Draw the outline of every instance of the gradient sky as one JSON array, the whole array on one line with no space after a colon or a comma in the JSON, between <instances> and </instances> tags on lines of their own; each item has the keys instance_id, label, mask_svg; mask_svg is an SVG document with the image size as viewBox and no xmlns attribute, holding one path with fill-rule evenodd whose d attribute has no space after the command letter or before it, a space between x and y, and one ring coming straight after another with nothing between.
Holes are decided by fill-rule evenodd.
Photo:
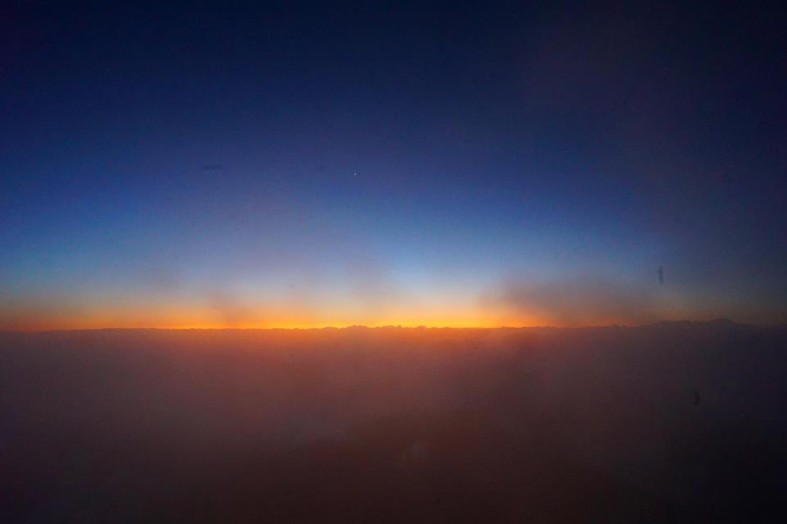
<instances>
[{"instance_id":1,"label":"gradient sky","mask_svg":"<svg viewBox=\"0 0 787 524\"><path fill-rule=\"evenodd\" d=\"M785 191L787 120L784 15L754 5L634 6L623 8L485 2L287 3L170 2L9 3L0 12L0 329L30 329L105 327L268 327L379 324L467 326L629 324L661 320L727 317L744 322L787 322L787 220ZM659 285L657 267L664 267L665 283Z\"/></svg>"}]
</instances>

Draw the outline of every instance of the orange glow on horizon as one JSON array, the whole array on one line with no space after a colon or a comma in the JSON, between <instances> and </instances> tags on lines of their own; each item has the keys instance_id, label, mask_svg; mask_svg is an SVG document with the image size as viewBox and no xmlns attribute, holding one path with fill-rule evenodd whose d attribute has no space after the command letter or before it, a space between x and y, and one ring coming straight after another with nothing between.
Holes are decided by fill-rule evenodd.
<instances>
[{"instance_id":1,"label":"orange glow on horizon","mask_svg":"<svg viewBox=\"0 0 787 524\"><path fill-rule=\"evenodd\" d=\"M102 300L83 301L78 303L28 303L24 307L0 308L0 330L31 331L110 329L297 329L344 328L354 326L377 327L393 326L410 327L474 328L525 327L549 324L548 319L507 314L471 304L428 303L409 308L400 304L392 304L376 309L368 309L355 304L261 304L254 307L218 307L209 301L157 303L151 304L146 300L117 300L112 303Z\"/></svg>"},{"instance_id":2,"label":"orange glow on horizon","mask_svg":"<svg viewBox=\"0 0 787 524\"><path fill-rule=\"evenodd\" d=\"M354 318L348 315L333 319L311 315L298 316L294 314L264 315L267 321L252 320L224 321L205 311L161 310L129 311L104 309L100 311L62 312L58 314L46 314L29 311L5 316L0 323L0 329L18 331L90 330L97 329L304 329L345 328L357 326L372 328L384 327L469 328L530 327L549 325L548 318L517 318L485 313L473 314L469 312L439 315L435 314L405 315L380 318Z\"/></svg>"},{"instance_id":3,"label":"orange glow on horizon","mask_svg":"<svg viewBox=\"0 0 787 524\"><path fill-rule=\"evenodd\" d=\"M245 330L268 329L300 330L333 328L342 329L354 327L375 328L389 327L420 328L485 329L504 328L535 327L551 325L547 322L508 322L504 323L482 322L470 320L424 321L402 321L394 320L369 323L357 322L321 322L311 323L303 322L255 323L228 324L217 322L206 322L184 323L170 322L154 323L126 322L106 323L84 319L76 322L57 322L35 321L11 323L7 323L0 328L13 331L32 331L89 330L112 329L158 329L189 330L213 330L230 329Z\"/></svg>"},{"instance_id":4,"label":"orange glow on horizon","mask_svg":"<svg viewBox=\"0 0 787 524\"><path fill-rule=\"evenodd\" d=\"M78 307L53 305L15 309L0 309L0 330L29 331L116 329L304 329L342 328L361 326L371 328L386 327L480 329L542 327L578 327L612 325L638 325L649 321L645 320L595 317L593 322L574 323L542 313L536 314L515 313L479 307L474 308L461 305L439 308L433 305L419 309L391 308L382 315L360 309L342 311L337 308L329 313L323 310L289 307L260 307L240 315L228 316L206 306L163 305L128 304L112 307L94 303ZM676 312L675 318L687 318L687 315Z\"/></svg>"}]
</instances>

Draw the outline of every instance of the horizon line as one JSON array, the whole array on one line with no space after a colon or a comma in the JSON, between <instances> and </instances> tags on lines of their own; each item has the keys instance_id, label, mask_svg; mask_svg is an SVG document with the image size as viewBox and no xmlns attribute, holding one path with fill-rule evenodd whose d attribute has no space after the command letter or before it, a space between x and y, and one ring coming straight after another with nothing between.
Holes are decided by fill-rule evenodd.
<instances>
[{"instance_id":1,"label":"horizon line","mask_svg":"<svg viewBox=\"0 0 787 524\"><path fill-rule=\"evenodd\" d=\"M491 326L402 325L398 324L374 325L370 326L361 324L343 325L280 327L196 327L104 327L82 328L44 329L0 329L0 333L32 334L37 333L64 333L114 331L175 331L179 332L190 331L231 331L236 332L307 331L379 330L390 329L413 330L473 330L482 331L505 330L552 329L561 330L615 328L627 328L632 329L671 324L717 324L757 327L785 327L787 323L742 323L726 318L715 318L717 319L699 320L686 319L680 320L665 320L639 324L628 324L618 323L583 325L540 325L518 326L509 325Z\"/></svg>"}]
</instances>

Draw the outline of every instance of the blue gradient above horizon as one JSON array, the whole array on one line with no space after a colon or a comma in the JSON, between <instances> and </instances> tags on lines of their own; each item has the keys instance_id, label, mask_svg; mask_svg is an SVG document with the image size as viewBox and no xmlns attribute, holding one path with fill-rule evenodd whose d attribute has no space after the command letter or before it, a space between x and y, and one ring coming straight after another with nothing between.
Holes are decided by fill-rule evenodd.
<instances>
[{"instance_id":1,"label":"blue gradient above horizon","mask_svg":"<svg viewBox=\"0 0 787 524\"><path fill-rule=\"evenodd\" d=\"M412 18L441 19L445 12L430 9L391 23L373 14L341 14L313 35L319 15L299 12L266 40L240 18L217 17L217 49L200 42L200 30L216 13L197 9L181 32L154 31L150 40L136 39L144 18L90 11L82 34L68 27L71 14L44 25L42 42L18 37L17 53L6 58L9 82L1 131L3 195L0 204L0 328L381 325L578 325L724 317L751 322L787 321L787 249L778 241L785 225L777 179L784 155L765 152L784 123L769 113L777 97L758 102L744 94L756 89L733 82L734 67L710 88L719 71L691 73L711 50L689 51L675 59L672 76L662 82L660 64L670 55L660 32L643 44L622 30L613 35L654 62L610 72L603 65L620 57L615 49L593 50L579 66L564 54L609 37L603 29L574 37L568 30L584 14L571 11L523 12L514 25L491 6L479 17L458 13L435 33L414 25L399 50L399 26ZM709 93L687 109L682 97L697 85ZM36 27L42 14L20 11L16 23ZM727 116L745 109L762 117L757 125ZM253 14L275 26L283 15L250 10ZM733 107L715 91L744 93ZM768 75L773 65L765 58L756 74ZM627 23L634 30L650 15L639 15ZM666 283L658 284L657 267L665 267ZM365 26L358 34L343 35L357 24Z\"/></svg>"}]
</instances>

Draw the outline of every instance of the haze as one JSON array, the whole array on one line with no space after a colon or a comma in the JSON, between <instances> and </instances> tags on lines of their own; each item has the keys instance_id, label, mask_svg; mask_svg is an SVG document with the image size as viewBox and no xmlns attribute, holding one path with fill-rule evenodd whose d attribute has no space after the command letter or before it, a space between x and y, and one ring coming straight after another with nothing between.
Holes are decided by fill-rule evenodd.
<instances>
[{"instance_id":1,"label":"haze","mask_svg":"<svg viewBox=\"0 0 787 524\"><path fill-rule=\"evenodd\" d=\"M0 454L3 458L1 518L5 522L551 522L778 522L786 516L783 495L787 482L787 420L783 407L787 394L786 330L722 323L664 324L633 328L488 330L364 328L293 331L103 331L0 335Z\"/></svg>"}]
</instances>

